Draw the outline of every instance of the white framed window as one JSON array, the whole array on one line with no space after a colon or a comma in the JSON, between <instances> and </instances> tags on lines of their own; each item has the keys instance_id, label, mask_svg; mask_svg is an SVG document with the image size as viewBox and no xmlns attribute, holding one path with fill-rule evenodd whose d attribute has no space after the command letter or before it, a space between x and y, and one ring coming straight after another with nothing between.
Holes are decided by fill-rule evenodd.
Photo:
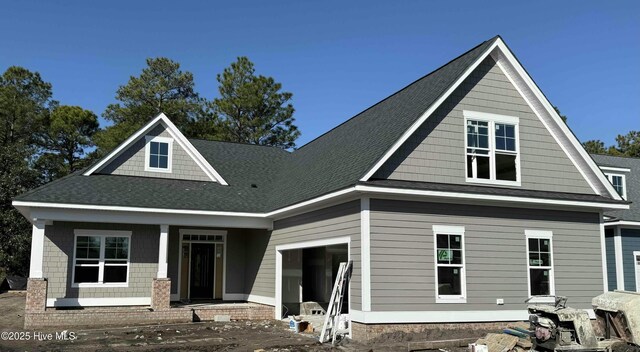
<instances>
[{"instance_id":1,"label":"white framed window","mask_svg":"<svg viewBox=\"0 0 640 352\"><path fill-rule=\"evenodd\" d=\"M622 198L627 199L626 190L626 178L624 174L611 173L607 172L605 174L612 185L617 192Z\"/></svg>"},{"instance_id":2,"label":"white framed window","mask_svg":"<svg viewBox=\"0 0 640 352\"><path fill-rule=\"evenodd\" d=\"M145 171L162 172L170 173L172 169L172 149L173 139L165 137L153 136L146 136L145 157Z\"/></svg>"},{"instance_id":3,"label":"white framed window","mask_svg":"<svg viewBox=\"0 0 640 352\"><path fill-rule=\"evenodd\" d=\"M434 241L434 252L435 272L436 294L436 303L466 303L466 281L465 260L464 227L460 226L453 226L433 225Z\"/></svg>"},{"instance_id":4,"label":"white framed window","mask_svg":"<svg viewBox=\"0 0 640 352\"><path fill-rule=\"evenodd\" d=\"M89 230L75 230L72 282L72 287L128 287L131 235L131 231Z\"/></svg>"},{"instance_id":5,"label":"white framed window","mask_svg":"<svg viewBox=\"0 0 640 352\"><path fill-rule=\"evenodd\" d=\"M519 122L517 117L469 111L463 111L465 128L465 153L466 181L469 182L517 186L521 186L520 171Z\"/></svg>"},{"instance_id":6,"label":"white framed window","mask_svg":"<svg viewBox=\"0 0 640 352\"><path fill-rule=\"evenodd\" d=\"M525 230L528 288L528 295L532 302L555 302L555 288L553 258L553 236L551 231L533 230Z\"/></svg>"}]
</instances>

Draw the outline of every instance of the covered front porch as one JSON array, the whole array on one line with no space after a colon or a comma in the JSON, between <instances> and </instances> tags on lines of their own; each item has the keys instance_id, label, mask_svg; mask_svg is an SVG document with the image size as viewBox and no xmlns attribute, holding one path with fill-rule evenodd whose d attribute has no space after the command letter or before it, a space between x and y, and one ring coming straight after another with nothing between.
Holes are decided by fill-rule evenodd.
<instances>
[{"instance_id":1,"label":"covered front porch","mask_svg":"<svg viewBox=\"0 0 640 352\"><path fill-rule=\"evenodd\" d=\"M101 212L99 221L76 221L93 218L78 209L76 214L48 210L31 209L31 215L41 215L33 220L30 276L27 290L26 323L29 327L61 325L57 323L91 325L91 319L102 315L114 317L114 324L134 323L199 321L212 320L217 316L227 316L231 319L273 319L275 298L251 294L269 241L271 222L267 219L219 217L213 216L142 214L138 216L116 212ZM175 222L157 224L161 218Z\"/></svg>"}]
</instances>

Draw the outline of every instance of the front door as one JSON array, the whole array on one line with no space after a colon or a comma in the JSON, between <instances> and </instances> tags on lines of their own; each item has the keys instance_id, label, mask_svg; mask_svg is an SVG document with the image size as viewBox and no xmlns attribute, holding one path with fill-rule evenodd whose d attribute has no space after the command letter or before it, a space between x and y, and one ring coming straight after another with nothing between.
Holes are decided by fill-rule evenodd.
<instances>
[{"instance_id":1,"label":"front door","mask_svg":"<svg viewBox=\"0 0 640 352\"><path fill-rule=\"evenodd\" d=\"M214 299L214 291L216 258L215 243L191 243L191 262L190 285L190 299Z\"/></svg>"}]
</instances>

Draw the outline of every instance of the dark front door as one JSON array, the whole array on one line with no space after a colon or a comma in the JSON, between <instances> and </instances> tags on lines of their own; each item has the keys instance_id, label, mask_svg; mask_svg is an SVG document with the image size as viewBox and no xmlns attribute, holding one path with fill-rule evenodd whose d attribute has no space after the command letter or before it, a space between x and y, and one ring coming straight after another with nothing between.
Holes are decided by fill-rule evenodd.
<instances>
[{"instance_id":1,"label":"dark front door","mask_svg":"<svg viewBox=\"0 0 640 352\"><path fill-rule=\"evenodd\" d=\"M214 291L215 255L215 244L201 243L192 243L191 254L190 296L191 299L213 299Z\"/></svg>"}]
</instances>

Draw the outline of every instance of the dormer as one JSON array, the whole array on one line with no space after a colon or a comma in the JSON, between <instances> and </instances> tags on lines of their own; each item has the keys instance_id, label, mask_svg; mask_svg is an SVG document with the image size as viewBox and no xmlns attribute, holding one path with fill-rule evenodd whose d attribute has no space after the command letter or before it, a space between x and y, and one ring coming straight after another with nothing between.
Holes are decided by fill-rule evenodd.
<instances>
[{"instance_id":1,"label":"dormer","mask_svg":"<svg viewBox=\"0 0 640 352\"><path fill-rule=\"evenodd\" d=\"M83 175L88 176L94 173L103 174L176 179L195 181L216 182L226 186L227 183L202 155L164 114L160 114L87 171Z\"/></svg>"}]
</instances>

